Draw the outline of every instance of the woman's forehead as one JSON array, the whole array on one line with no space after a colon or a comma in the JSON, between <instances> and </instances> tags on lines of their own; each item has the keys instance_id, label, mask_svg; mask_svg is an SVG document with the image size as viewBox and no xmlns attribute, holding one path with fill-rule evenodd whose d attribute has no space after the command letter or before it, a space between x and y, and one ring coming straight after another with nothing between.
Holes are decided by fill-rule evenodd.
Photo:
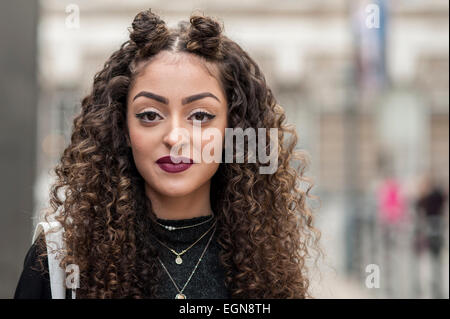
<instances>
[{"instance_id":1,"label":"woman's forehead","mask_svg":"<svg viewBox=\"0 0 450 319\"><path fill-rule=\"evenodd\" d=\"M191 53L185 52L176 52L165 50L158 53L147 60L139 62L137 65L137 69L141 71L151 65L159 64L160 65L174 66L182 68L188 64L194 65L204 69L209 73L214 72L217 76L218 69L216 64L212 62L207 61L203 58L197 55Z\"/></svg>"},{"instance_id":2,"label":"woman's forehead","mask_svg":"<svg viewBox=\"0 0 450 319\"><path fill-rule=\"evenodd\" d=\"M214 86L218 85L221 91L223 91L221 86L218 68L214 63L203 60L199 57L193 54L182 52L176 52L162 51L146 62L141 62L141 65L138 65L138 73L135 78L133 83L135 88L150 84L157 86L167 86L168 83L172 88L175 85L179 85L179 80L187 86L192 86L198 83L209 86ZM217 81L211 81L212 76Z\"/></svg>"}]
</instances>

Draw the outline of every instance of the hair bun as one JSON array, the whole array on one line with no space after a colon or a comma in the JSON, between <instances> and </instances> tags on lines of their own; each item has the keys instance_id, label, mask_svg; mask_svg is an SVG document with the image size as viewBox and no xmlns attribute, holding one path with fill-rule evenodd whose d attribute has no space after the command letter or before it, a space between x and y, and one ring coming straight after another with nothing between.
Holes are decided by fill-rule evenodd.
<instances>
[{"instance_id":1,"label":"hair bun","mask_svg":"<svg viewBox=\"0 0 450 319\"><path fill-rule=\"evenodd\" d=\"M202 16L192 16L190 19L190 27L188 35L189 39L186 46L189 51L198 53L202 55L217 58L221 57L220 51L222 27L218 22L211 18Z\"/></svg>"},{"instance_id":2,"label":"hair bun","mask_svg":"<svg viewBox=\"0 0 450 319\"><path fill-rule=\"evenodd\" d=\"M141 12L136 15L132 24L132 29L130 33L130 38L141 51L141 55L147 55L157 51L168 41L169 32L164 21L161 20L159 16L151 12L151 9Z\"/></svg>"}]
</instances>

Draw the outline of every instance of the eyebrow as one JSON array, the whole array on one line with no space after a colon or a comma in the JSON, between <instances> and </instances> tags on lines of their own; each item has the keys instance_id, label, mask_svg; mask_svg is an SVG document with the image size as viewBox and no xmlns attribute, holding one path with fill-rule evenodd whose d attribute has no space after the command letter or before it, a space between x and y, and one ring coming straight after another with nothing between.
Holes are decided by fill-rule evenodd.
<instances>
[{"instance_id":1,"label":"eyebrow","mask_svg":"<svg viewBox=\"0 0 450 319\"><path fill-rule=\"evenodd\" d=\"M211 97L215 99L220 102L219 98L218 98L213 94L209 92L202 92L182 99L182 105L188 104L200 99L208 97ZM164 104L168 104L169 103L168 99L164 97L151 92L145 91L140 91L133 99L133 101L142 96L145 97L156 100L157 101Z\"/></svg>"}]
</instances>

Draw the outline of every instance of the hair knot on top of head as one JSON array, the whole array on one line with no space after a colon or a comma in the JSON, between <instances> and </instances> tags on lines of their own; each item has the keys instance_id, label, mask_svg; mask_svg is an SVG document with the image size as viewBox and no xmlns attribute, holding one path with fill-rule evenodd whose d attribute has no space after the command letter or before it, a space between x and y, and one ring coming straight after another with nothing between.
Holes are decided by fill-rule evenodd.
<instances>
[{"instance_id":1,"label":"hair knot on top of head","mask_svg":"<svg viewBox=\"0 0 450 319\"><path fill-rule=\"evenodd\" d=\"M222 37L221 39L222 28L220 24L216 21L211 18L207 17L199 16L192 16L190 19L190 27L188 35L188 40L186 46L187 50L193 52L198 53L204 56L213 58L218 59L222 59L222 54L220 50L221 43Z\"/></svg>"},{"instance_id":2,"label":"hair knot on top of head","mask_svg":"<svg viewBox=\"0 0 450 319\"><path fill-rule=\"evenodd\" d=\"M164 21L160 19L160 17L153 13L152 13L150 9L137 14L132 23L132 29L130 33L130 39L135 43L139 50L138 55L142 57L151 55L157 52L166 45L169 38L169 32Z\"/></svg>"}]
</instances>

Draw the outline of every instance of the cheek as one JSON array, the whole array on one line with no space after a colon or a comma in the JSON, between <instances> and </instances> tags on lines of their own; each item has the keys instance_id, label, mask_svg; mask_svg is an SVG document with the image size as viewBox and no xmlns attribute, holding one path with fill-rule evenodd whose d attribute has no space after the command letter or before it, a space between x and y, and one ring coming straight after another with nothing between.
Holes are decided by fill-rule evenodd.
<instances>
[{"instance_id":1,"label":"cheek","mask_svg":"<svg viewBox=\"0 0 450 319\"><path fill-rule=\"evenodd\" d=\"M211 163L206 163L196 164L194 165L198 165L192 172L191 177L189 180L192 187L197 187L204 184L206 182L210 180L216 172L218 170L220 163L217 163L213 162Z\"/></svg>"},{"instance_id":2,"label":"cheek","mask_svg":"<svg viewBox=\"0 0 450 319\"><path fill-rule=\"evenodd\" d=\"M201 151L205 150L205 146L211 150L211 155L213 155L216 150L222 150L224 146L225 138L226 118L224 118L213 127L209 128L202 134ZM213 129L210 133L209 129Z\"/></svg>"},{"instance_id":3,"label":"cheek","mask_svg":"<svg viewBox=\"0 0 450 319\"><path fill-rule=\"evenodd\" d=\"M154 135L148 133L148 131L137 128L130 127L129 131L129 135L132 151L136 161L142 158L148 157L152 155L152 151L154 148L155 141L154 140Z\"/></svg>"},{"instance_id":4,"label":"cheek","mask_svg":"<svg viewBox=\"0 0 450 319\"><path fill-rule=\"evenodd\" d=\"M130 137L130 142L133 149L136 150L141 149L142 147L145 143L145 134L142 133L138 130L136 130L130 129L130 133L129 131Z\"/></svg>"}]
</instances>

